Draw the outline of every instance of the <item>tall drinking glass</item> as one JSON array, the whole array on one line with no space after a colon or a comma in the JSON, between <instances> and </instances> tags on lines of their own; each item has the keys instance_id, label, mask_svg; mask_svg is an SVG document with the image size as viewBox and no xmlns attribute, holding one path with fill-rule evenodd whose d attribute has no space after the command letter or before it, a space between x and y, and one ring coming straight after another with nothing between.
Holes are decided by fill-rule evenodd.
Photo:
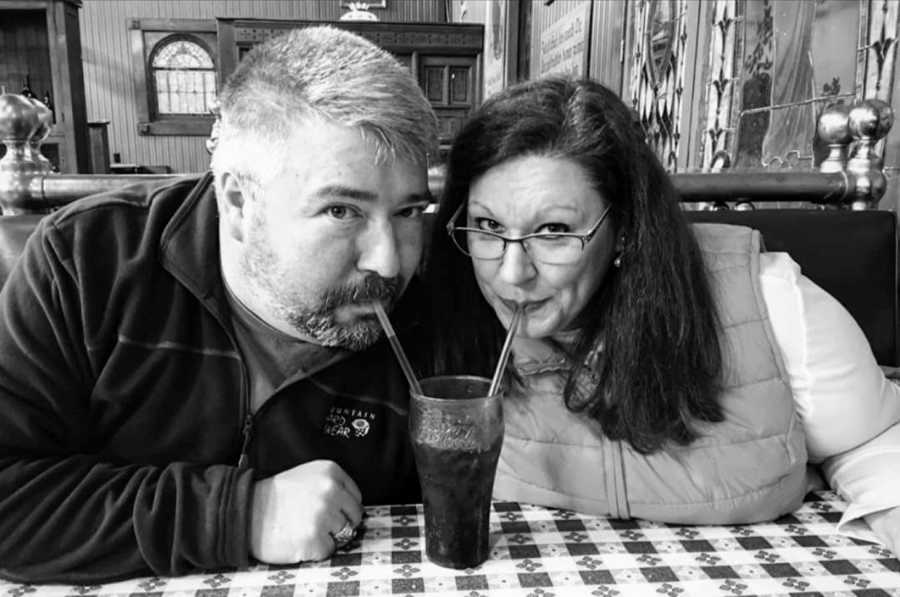
<instances>
[{"instance_id":1,"label":"tall drinking glass","mask_svg":"<svg viewBox=\"0 0 900 597\"><path fill-rule=\"evenodd\" d=\"M491 383L489 379L475 376L440 376L420 380L422 395L411 390L410 432L424 503L426 555L433 562L441 566L458 569L474 567L485 561L489 553L489 519L493 483L503 437L503 421L500 395L486 396Z\"/></svg>"}]
</instances>

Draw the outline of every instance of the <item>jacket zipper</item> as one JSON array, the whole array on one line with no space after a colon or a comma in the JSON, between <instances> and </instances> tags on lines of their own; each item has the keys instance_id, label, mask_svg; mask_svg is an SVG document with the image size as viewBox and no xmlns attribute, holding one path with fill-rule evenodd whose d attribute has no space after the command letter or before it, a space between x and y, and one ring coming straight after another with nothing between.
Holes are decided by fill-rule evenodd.
<instances>
[{"instance_id":1,"label":"jacket zipper","mask_svg":"<svg viewBox=\"0 0 900 597\"><path fill-rule=\"evenodd\" d=\"M619 518L627 519L631 518L630 507L628 499L627 487L625 479L625 468L624 461L623 440L614 442L614 458L613 469L616 479L615 486L616 488L617 510Z\"/></svg>"},{"instance_id":2,"label":"jacket zipper","mask_svg":"<svg viewBox=\"0 0 900 597\"><path fill-rule=\"evenodd\" d=\"M247 468L248 458L248 451L253 429L253 418L252 413L248 412L245 415L244 422L242 428L242 444L240 453L237 464L238 469L243 469Z\"/></svg>"},{"instance_id":3,"label":"jacket zipper","mask_svg":"<svg viewBox=\"0 0 900 597\"><path fill-rule=\"evenodd\" d=\"M171 261L168 257L160 257L163 268L176 278L184 287L196 297L198 301L217 322L231 344L232 349L238 356L241 381L239 412L239 418L244 418L241 430L242 438L241 450L237 463L239 469L248 467L248 454L249 444L252 437L252 412L250 400L249 375L238 343L231 326L229 318L229 311L222 313L222 303L227 304L227 299L218 302L215 290L202 292L195 280L183 274L181 268L173 268ZM207 173L197 181L196 185L185 199L184 203L193 202L198 203L202 200L201 196L212 188L213 184L211 173ZM220 281L223 286L222 290L224 293L224 281ZM190 206L192 211L196 206Z\"/></svg>"}]
</instances>

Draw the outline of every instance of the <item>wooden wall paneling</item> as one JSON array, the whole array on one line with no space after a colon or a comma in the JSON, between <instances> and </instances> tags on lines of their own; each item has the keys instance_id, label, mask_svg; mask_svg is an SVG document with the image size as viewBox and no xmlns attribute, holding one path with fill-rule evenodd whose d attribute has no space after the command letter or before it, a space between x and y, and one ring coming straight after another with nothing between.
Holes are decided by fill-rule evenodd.
<instances>
[{"instance_id":1,"label":"wooden wall paneling","mask_svg":"<svg viewBox=\"0 0 900 597\"><path fill-rule=\"evenodd\" d=\"M486 25L488 18L488 11L491 0L468 0L464 1L458 0L452 0L450 21L456 23L473 23ZM519 2L532 2L537 0L511 0Z\"/></svg>"},{"instance_id":2,"label":"wooden wall paneling","mask_svg":"<svg viewBox=\"0 0 900 597\"><path fill-rule=\"evenodd\" d=\"M593 15L591 27L589 52L590 58L588 75L623 97L623 81L626 50L626 33L630 2L626 0L593 0Z\"/></svg>"},{"instance_id":3,"label":"wooden wall paneling","mask_svg":"<svg viewBox=\"0 0 900 597\"><path fill-rule=\"evenodd\" d=\"M518 19L518 23L516 23L517 35L515 52L517 52L515 73L516 81L523 81L530 78L531 64L530 64L532 41L531 36L532 14L532 2L525 0L519 1Z\"/></svg>"},{"instance_id":4,"label":"wooden wall paneling","mask_svg":"<svg viewBox=\"0 0 900 597\"><path fill-rule=\"evenodd\" d=\"M107 130L108 122L104 121L93 121L88 123L89 151L89 173L94 174L109 174L110 155L108 147L108 139Z\"/></svg>"},{"instance_id":5,"label":"wooden wall paneling","mask_svg":"<svg viewBox=\"0 0 900 597\"><path fill-rule=\"evenodd\" d=\"M132 78L134 89L133 99L135 103L136 123L150 121L149 101L143 99L149 93L146 77L134 75L145 71L145 43L143 38L144 34L140 27L140 20L134 19L129 24L129 29L128 33L130 54L131 58Z\"/></svg>"},{"instance_id":6,"label":"wooden wall paneling","mask_svg":"<svg viewBox=\"0 0 900 597\"><path fill-rule=\"evenodd\" d=\"M530 0L532 4L531 54L529 63L531 67L530 78L532 79L537 78L537 70L540 59L540 46L542 37L541 35L544 24L548 17L548 12L553 8L552 5L548 7L543 4L540 0Z\"/></svg>"},{"instance_id":7,"label":"wooden wall paneling","mask_svg":"<svg viewBox=\"0 0 900 597\"><path fill-rule=\"evenodd\" d=\"M110 122L108 130L110 153L119 155L122 163L163 163L151 141L138 137L135 127L138 117L132 80L131 53L132 46L128 28L131 17L149 16L148 11L158 14L152 2L129 3L89 0L83 4L81 19L86 95L89 120L106 120Z\"/></svg>"},{"instance_id":8,"label":"wooden wall paneling","mask_svg":"<svg viewBox=\"0 0 900 597\"><path fill-rule=\"evenodd\" d=\"M68 154L76 156L76 163L69 165L68 170L87 174L90 168L89 141L86 113L86 105L80 35L79 8L67 2L57 2L47 15L55 21L56 28L50 38L50 49L57 59L50 64L61 69L58 75L54 72L54 95L62 101L53 100L57 107L61 105L70 107L64 111L57 108L57 121L69 119L65 123Z\"/></svg>"},{"instance_id":9,"label":"wooden wall paneling","mask_svg":"<svg viewBox=\"0 0 900 597\"><path fill-rule=\"evenodd\" d=\"M517 54L520 47L519 31L520 13L523 10L520 2L512 2L507 9L505 26L506 34L504 59L506 64L506 86L511 85L522 78L518 70L519 62Z\"/></svg>"},{"instance_id":10,"label":"wooden wall paneling","mask_svg":"<svg viewBox=\"0 0 900 597\"><path fill-rule=\"evenodd\" d=\"M531 69L530 78L534 79L538 77L538 70L540 63L542 34L547 25L560 15L561 9L559 5L554 6L555 3L547 6L539 0L531 0L532 6L531 54L530 61Z\"/></svg>"}]
</instances>

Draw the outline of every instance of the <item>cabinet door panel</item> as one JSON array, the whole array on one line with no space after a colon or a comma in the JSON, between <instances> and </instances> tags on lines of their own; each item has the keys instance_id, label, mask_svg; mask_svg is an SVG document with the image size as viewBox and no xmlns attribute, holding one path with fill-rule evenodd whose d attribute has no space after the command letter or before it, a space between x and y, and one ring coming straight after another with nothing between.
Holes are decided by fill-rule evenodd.
<instances>
[{"instance_id":1,"label":"cabinet door panel","mask_svg":"<svg viewBox=\"0 0 900 597\"><path fill-rule=\"evenodd\" d=\"M425 93L427 99L434 104L443 105L448 103L444 89L445 83L445 67L439 66L427 66L423 67L420 83Z\"/></svg>"},{"instance_id":2,"label":"cabinet door panel","mask_svg":"<svg viewBox=\"0 0 900 597\"><path fill-rule=\"evenodd\" d=\"M440 138L442 143L449 143L469 114L475 104L475 90L476 58L463 56L429 55L419 57L419 82L437 115L439 123Z\"/></svg>"},{"instance_id":3,"label":"cabinet door panel","mask_svg":"<svg viewBox=\"0 0 900 597\"><path fill-rule=\"evenodd\" d=\"M450 95L449 102L452 104L463 104L470 105L473 103L472 98L472 75L473 71L471 66L462 67L458 66L450 66Z\"/></svg>"}]
</instances>

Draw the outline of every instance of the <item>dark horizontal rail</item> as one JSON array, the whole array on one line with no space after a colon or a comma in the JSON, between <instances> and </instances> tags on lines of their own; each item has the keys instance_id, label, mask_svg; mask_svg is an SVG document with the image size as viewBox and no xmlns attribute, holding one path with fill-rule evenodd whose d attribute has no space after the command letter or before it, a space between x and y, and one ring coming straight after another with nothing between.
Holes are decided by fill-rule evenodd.
<instances>
[{"instance_id":1,"label":"dark horizontal rail","mask_svg":"<svg viewBox=\"0 0 900 597\"><path fill-rule=\"evenodd\" d=\"M821 204L839 204L852 194L853 179L844 172L830 173L785 171L752 171L748 172L680 173L671 176L683 202L708 202L746 200L762 202L769 201L805 201ZM185 175L177 174L139 174L105 175L53 174L36 176L29 181L25 200L17 202L16 209L24 211L39 211L64 205L80 197L117 189L130 184L171 180ZM439 199L443 186L443 174L434 170L429 173L429 186L433 195Z\"/></svg>"},{"instance_id":2,"label":"dark horizontal rail","mask_svg":"<svg viewBox=\"0 0 900 597\"><path fill-rule=\"evenodd\" d=\"M839 204L851 195L851 182L846 173L793 172L750 171L752 172L682 173L672 175L673 182L680 195L682 201L691 202L732 201L742 199L757 201L806 201L823 204Z\"/></svg>"}]
</instances>

